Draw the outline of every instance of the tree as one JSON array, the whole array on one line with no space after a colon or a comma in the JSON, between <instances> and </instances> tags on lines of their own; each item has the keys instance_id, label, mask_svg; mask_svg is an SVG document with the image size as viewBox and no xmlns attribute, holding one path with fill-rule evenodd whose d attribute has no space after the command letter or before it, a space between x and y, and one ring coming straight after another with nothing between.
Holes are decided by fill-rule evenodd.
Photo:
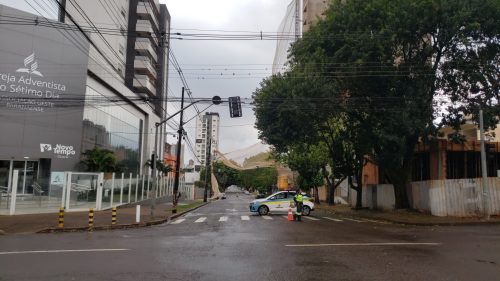
<instances>
[{"instance_id":1,"label":"tree","mask_svg":"<svg viewBox=\"0 0 500 281\"><path fill-rule=\"evenodd\" d=\"M173 171L173 168L169 165L166 164L162 161L158 159L156 161L156 170L164 174L168 174L168 173ZM152 163L151 159L150 159L146 161L145 166L151 168L152 168Z\"/></svg>"},{"instance_id":2,"label":"tree","mask_svg":"<svg viewBox=\"0 0 500 281\"><path fill-rule=\"evenodd\" d=\"M315 143L332 128L335 141L326 144L332 148L344 138L349 138L342 146L346 153L340 153L341 167L354 169L347 173L351 178L350 185L358 191L358 207L361 196L362 168L368 159L376 164L384 171L393 184L396 198L396 208L407 208L409 204L407 190L409 184L415 145L436 133L435 121L441 108L435 103L438 96L452 102L442 117L443 124L461 124L469 117L476 119L479 107L485 111L487 123L490 127L497 122L500 111L498 104L500 90L498 79L500 57L499 52L500 2L493 0L394 1L388 0L333 0L324 20L317 22L290 50L290 72L264 80L255 94L257 123L261 138L281 150L286 150L290 142ZM340 154L331 151L332 160Z\"/></svg>"},{"instance_id":3,"label":"tree","mask_svg":"<svg viewBox=\"0 0 500 281\"><path fill-rule=\"evenodd\" d=\"M366 115L348 115L342 109L343 93L335 89L336 85L314 73L308 73L296 68L283 75L276 75L264 80L254 94L255 113L257 118L256 126L259 130L259 137L275 148L277 153L289 153L294 146L315 145L323 145L329 158L327 162L332 169L334 173L328 174L327 164L323 165L323 175L328 185L329 203L333 205L334 190L342 180L354 176L358 180L351 180L351 187L356 190L359 198L361 198L361 185L353 184L356 182L361 183L362 169L365 164L365 155L369 153L370 127L365 124ZM357 207L360 207L361 200L357 200Z\"/></svg>"},{"instance_id":4,"label":"tree","mask_svg":"<svg viewBox=\"0 0 500 281\"><path fill-rule=\"evenodd\" d=\"M85 166L86 171L91 172L117 172L121 171L120 165L118 165L116 157L113 151L105 149L102 149L98 147L94 147L93 149L87 150L82 154L84 159L80 163Z\"/></svg>"},{"instance_id":5,"label":"tree","mask_svg":"<svg viewBox=\"0 0 500 281\"><path fill-rule=\"evenodd\" d=\"M216 178L224 190L227 186L234 185L240 185L241 182L240 177L240 172L232 168L228 167L221 162L214 162L213 165L213 171Z\"/></svg>"},{"instance_id":6,"label":"tree","mask_svg":"<svg viewBox=\"0 0 500 281\"><path fill-rule=\"evenodd\" d=\"M322 169L327 163L327 158L323 156L326 154L324 146L303 144L294 146L285 154L277 155L280 162L286 165L291 169L299 173L297 180L299 187L303 190L314 189L315 202L319 204L318 187L323 185L324 181Z\"/></svg>"},{"instance_id":7,"label":"tree","mask_svg":"<svg viewBox=\"0 0 500 281\"><path fill-rule=\"evenodd\" d=\"M260 191L264 191L268 192L273 184L276 184L277 180L277 172L275 168L255 168L257 169L245 170L240 171L241 182L241 186L248 189L253 188L257 189Z\"/></svg>"}]
</instances>

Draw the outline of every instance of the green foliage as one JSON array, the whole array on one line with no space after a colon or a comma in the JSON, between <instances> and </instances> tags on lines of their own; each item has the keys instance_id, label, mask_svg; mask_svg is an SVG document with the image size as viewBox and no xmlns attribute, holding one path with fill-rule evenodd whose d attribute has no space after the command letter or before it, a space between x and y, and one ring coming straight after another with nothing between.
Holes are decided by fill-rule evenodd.
<instances>
[{"instance_id":1,"label":"green foliage","mask_svg":"<svg viewBox=\"0 0 500 281\"><path fill-rule=\"evenodd\" d=\"M194 184L196 187L201 188L205 187L205 181L199 180L201 181L195 181Z\"/></svg>"},{"instance_id":2,"label":"green foliage","mask_svg":"<svg viewBox=\"0 0 500 281\"><path fill-rule=\"evenodd\" d=\"M173 171L173 169L170 165L166 165L163 161L157 159L156 162L156 170L165 174L166 174ZM150 159L146 161L145 166L152 168L152 163L151 159Z\"/></svg>"},{"instance_id":3,"label":"green foliage","mask_svg":"<svg viewBox=\"0 0 500 281\"><path fill-rule=\"evenodd\" d=\"M258 189L256 190L267 192L269 188L277 183L277 172L275 168L258 168L250 170L244 170L240 171L240 177L241 181L239 186L241 186L248 189L253 188Z\"/></svg>"},{"instance_id":4,"label":"green foliage","mask_svg":"<svg viewBox=\"0 0 500 281\"><path fill-rule=\"evenodd\" d=\"M393 1L389 0L333 0L324 20L315 25L291 49L290 71L264 80L254 95L259 137L276 148L279 153L288 153L298 145L318 145L322 142L328 149L329 163L336 178L348 175L352 187L358 190L358 207L361 196L360 184L354 185L353 176L359 184L366 157L378 164L394 184L397 209L409 206L406 190L410 178L414 147L420 139L436 133L435 119L442 116L442 124L457 127L468 117L477 118L479 108L484 109L487 126L496 125L500 111L500 86L498 79L500 60L500 2L496 0ZM451 100L446 112L440 116L441 106L435 102L438 97Z\"/></svg>"},{"instance_id":5,"label":"green foliage","mask_svg":"<svg viewBox=\"0 0 500 281\"><path fill-rule=\"evenodd\" d=\"M215 176L221 188L225 190L227 186L235 185L239 185L241 181L240 179L240 175L239 171L232 168L226 166L221 162L214 162L212 168Z\"/></svg>"},{"instance_id":6,"label":"green foliage","mask_svg":"<svg viewBox=\"0 0 500 281\"><path fill-rule=\"evenodd\" d=\"M117 162L116 156L115 156L114 152L106 149L102 149L98 147L94 147L94 148L90 150L86 150L83 154L84 158L80 163L84 166L86 171L91 172L121 172L121 166Z\"/></svg>"},{"instance_id":7,"label":"green foliage","mask_svg":"<svg viewBox=\"0 0 500 281\"><path fill-rule=\"evenodd\" d=\"M307 190L323 185L323 180L321 170L328 162L326 150L325 146L315 145L298 145L291 148L287 154L282 155L282 161L291 169L298 172L299 176L297 182L302 190Z\"/></svg>"}]
</instances>

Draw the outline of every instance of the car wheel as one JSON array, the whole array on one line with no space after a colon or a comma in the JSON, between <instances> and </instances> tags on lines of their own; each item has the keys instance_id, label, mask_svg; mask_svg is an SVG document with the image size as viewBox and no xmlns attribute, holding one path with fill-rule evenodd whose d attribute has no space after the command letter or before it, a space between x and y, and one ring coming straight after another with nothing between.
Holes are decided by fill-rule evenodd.
<instances>
[{"instance_id":1,"label":"car wheel","mask_svg":"<svg viewBox=\"0 0 500 281\"><path fill-rule=\"evenodd\" d=\"M258 211L259 215L264 216L262 215L267 215L269 212L269 210L267 206L260 206L258 209Z\"/></svg>"},{"instance_id":2,"label":"car wheel","mask_svg":"<svg viewBox=\"0 0 500 281\"><path fill-rule=\"evenodd\" d=\"M310 214L310 207L306 206L303 206L303 209L302 214L305 216L309 216Z\"/></svg>"}]
</instances>

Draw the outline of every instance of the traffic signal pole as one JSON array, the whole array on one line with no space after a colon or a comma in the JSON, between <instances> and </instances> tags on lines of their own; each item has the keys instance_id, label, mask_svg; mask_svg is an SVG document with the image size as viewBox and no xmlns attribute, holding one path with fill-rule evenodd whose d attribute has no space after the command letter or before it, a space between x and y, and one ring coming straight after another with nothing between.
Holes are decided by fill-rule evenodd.
<instances>
[{"instance_id":1,"label":"traffic signal pole","mask_svg":"<svg viewBox=\"0 0 500 281\"><path fill-rule=\"evenodd\" d=\"M483 112L481 109L479 112L480 130L481 160L482 182L482 186L483 190L482 195L484 212L484 216L486 220L490 220L489 203L489 198L490 198L488 190L487 175L487 170L486 155L485 144L484 125L483 116Z\"/></svg>"},{"instance_id":2,"label":"traffic signal pole","mask_svg":"<svg viewBox=\"0 0 500 281\"><path fill-rule=\"evenodd\" d=\"M176 153L176 159L175 176L174 180L173 197L173 207L172 212L173 214L177 213L178 193L180 174L181 149L183 134L183 111L184 113L183 109L180 114L180 118L178 134L178 139ZM184 93L185 91L183 86L182 90L181 101L181 109L183 108L184 104Z\"/></svg>"},{"instance_id":3,"label":"traffic signal pole","mask_svg":"<svg viewBox=\"0 0 500 281\"><path fill-rule=\"evenodd\" d=\"M207 121L207 125L206 146L206 159L205 176L204 197L203 202L207 202L208 200L208 194L209 190L208 185L208 181L211 180L210 164L211 162L211 149L212 137L211 139L212 131L212 118L210 115L210 117Z\"/></svg>"},{"instance_id":4,"label":"traffic signal pole","mask_svg":"<svg viewBox=\"0 0 500 281\"><path fill-rule=\"evenodd\" d=\"M180 169L180 147L182 143L183 131L183 112L188 108L199 102L211 101L215 106L223 102L219 96L214 96L211 100L207 99L206 100L202 99L195 101L184 107L184 95L185 89L183 86L182 88L181 109L167 118L155 124L155 146L152 155L152 165L153 183L150 214L153 219L156 205L156 197L157 183L156 178L157 174L156 167L156 162L158 151L158 130L159 126L160 126L179 114L181 114L180 118L180 122L178 134L178 146L176 158L176 167L174 183L173 196L173 201L174 207L172 211L174 214L178 210L176 210L178 198L177 199L178 192Z\"/></svg>"}]
</instances>

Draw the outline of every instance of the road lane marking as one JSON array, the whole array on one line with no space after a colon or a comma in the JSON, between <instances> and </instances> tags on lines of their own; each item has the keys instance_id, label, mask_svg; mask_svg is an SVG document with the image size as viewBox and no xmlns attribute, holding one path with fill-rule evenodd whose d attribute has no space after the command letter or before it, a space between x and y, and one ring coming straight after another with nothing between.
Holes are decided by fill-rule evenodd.
<instances>
[{"instance_id":1,"label":"road lane marking","mask_svg":"<svg viewBox=\"0 0 500 281\"><path fill-rule=\"evenodd\" d=\"M287 247L317 247L336 246L438 246L443 244L441 243L411 243L403 242L401 243L396 242L392 243L345 243L323 244L294 244L284 245Z\"/></svg>"},{"instance_id":2,"label":"road lane marking","mask_svg":"<svg viewBox=\"0 0 500 281\"><path fill-rule=\"evenodd\" d=\"M358 220L344 217L342 217L342 219L356 222L360 223L364 223L365 221Z\"/></svg>"},{"instance_id":3,"label":"road lane marking","mask_svg":"<svg viewBox=\"0 0 500 281\"><path fill-rule=\"evenodd\" d=\"M184 221L186 220L184 219L178 219L170 223L173 224L179 224L183 222Z\"/></svg>"},{"instance_id":4,"label":"road lane marking","mask_svg":"<svg viewBox=\"0 0 500 281\"><path fill-rule=\"evenodd\" d=\"M199 223L203 222L208 218L204 217L200 217L202 218L198 218L195 222L195 223Z\"/></svg>"},{"instance_id":5,"label":"road lane marking","mask_svg":"<svg viewBox=\"0 0 500 281\"><path fill-rule=\"evenodd\" d=\"M288 219L288 216L282 216L283 218Z\"/></svg>"},{"instance_id":6,"label":"road lane marking","mask_svg":"<svg viewBox=\"0 0 500 281\"><path fill-rule=\"evenodd\" d=\"M228 218L227 216L223 216L219 218L219 222L225 222L229 219Z\"/></svg>"},{"instance_id":7,"label":"road lane marking","mask_svg":"<svg viewBox=\"0 0 500 281\"><path fill-rule=\"evenodd\" d=\"M366 221L375 223L384 224L392 224L389 222L382 221L367 219L363 219Z\"/></svg>"},{"instance_id":8,"label":"road lane marking","mask_svg":"<svg viewBox=\"0 0 500 281\"><path fill-rule=\"evenodd\" d=\"M85 252L101 252L122 251L128 251L131 249L77 249L75 250L45 250L25 251L20 251L4 252L0 252L0 255L23 254L27 254L46 253L64 253Z\"/></svg>"},{"instance_id":9,"label":"road lane marking","mask_svg":"<svg viewBox=\"0 0 500 281\"><path fill-rule=\"evenodd\" d=\"M313 217L305 216L301 216L306 219L315 221L320 220L320 219Z\"/></svg>"},{"instance_id":10,"label":"road lane marking","mask_svg":"<svg viewBox=\"0 0 500 281\"><path fill-rule=\"evenodd\" d=\"M241 216L241 220L248 220L246 221L250 220L249 216Z\"/></svg>"},{"instance_id":11,"label":"road lane marking","mask_svg":"<svg viewBox=\"0 0 500 281\"><path fill-rule=\"evenodd\" d=\"M342 222L342 220L329 217L322 217L325 219L338 222Z\"/></svg>"},{"instance_id":12,"label":"road lane marking","mask_svg":"<svg viewBox=\"0 0 500 281\"><path fill-rule=\"evenodd\" d=\"M269 216L262 216L263 219L268 220L272 220L273 218Z\"/></svg>"}]
</instances>

